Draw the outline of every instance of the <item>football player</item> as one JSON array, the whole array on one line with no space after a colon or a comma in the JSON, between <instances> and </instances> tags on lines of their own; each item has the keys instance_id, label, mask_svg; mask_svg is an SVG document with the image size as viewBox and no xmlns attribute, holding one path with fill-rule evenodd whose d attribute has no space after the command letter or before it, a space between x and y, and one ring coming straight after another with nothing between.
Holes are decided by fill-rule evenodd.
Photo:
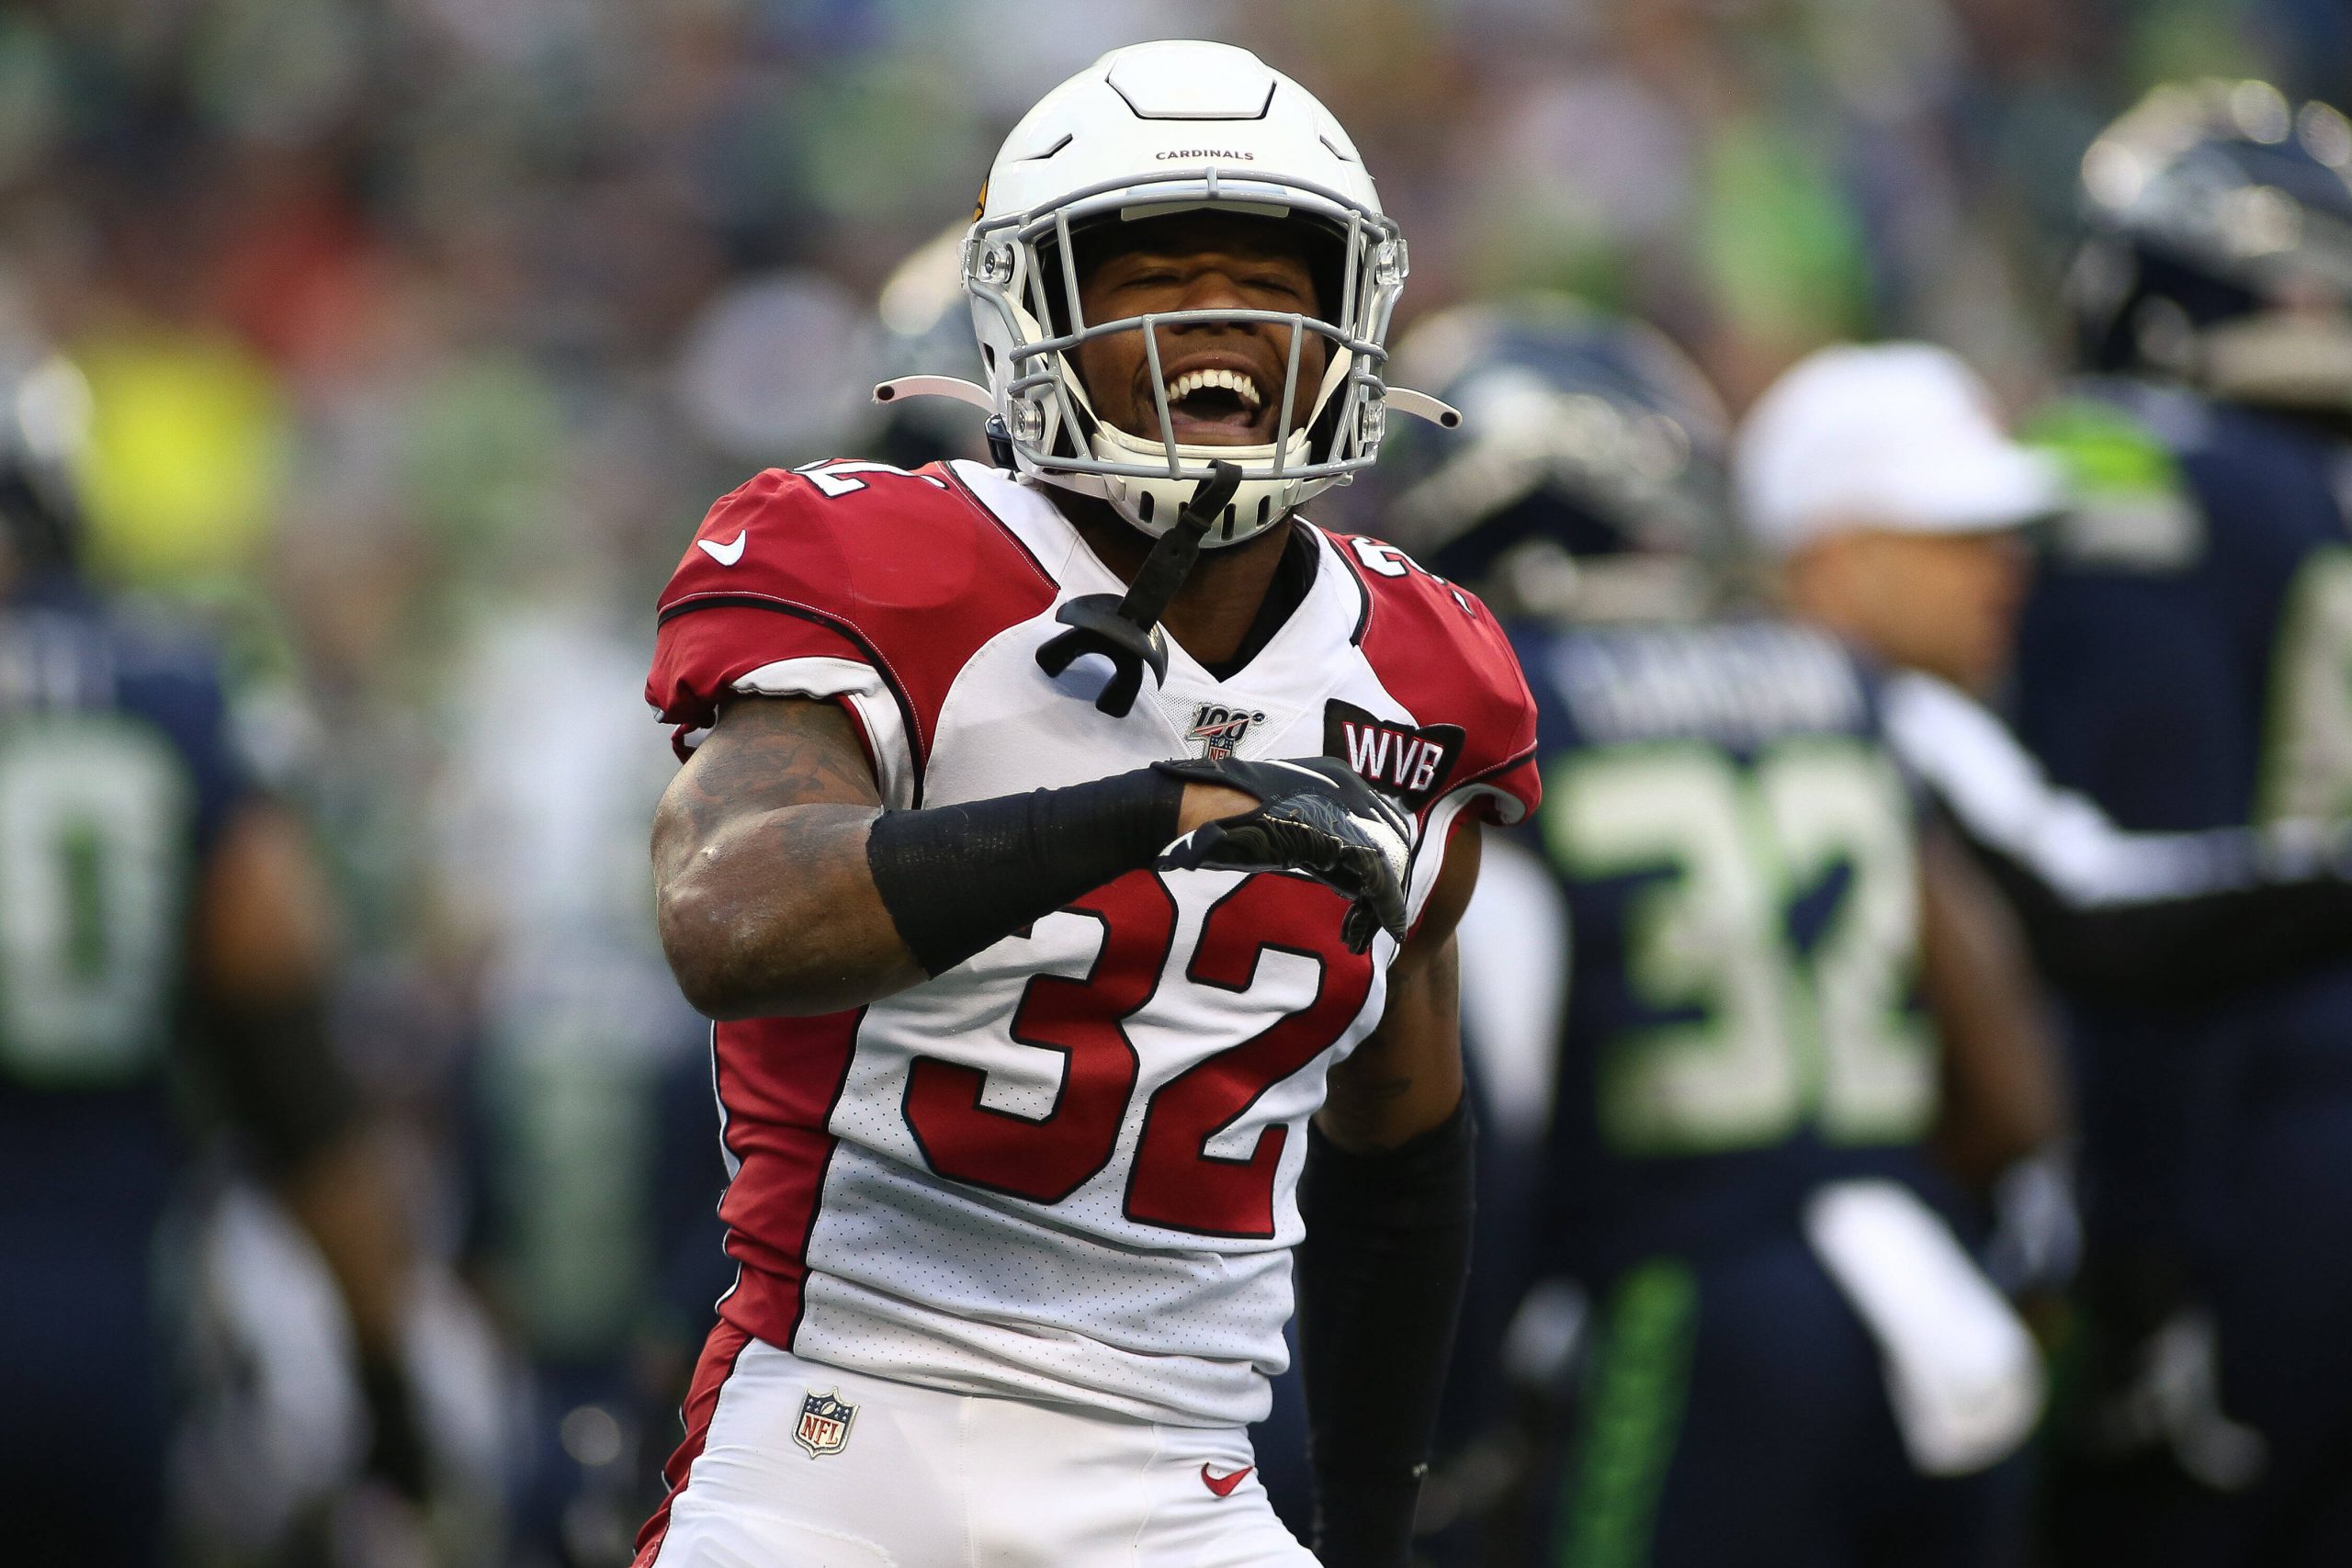
<instances>
[{"instance_id":1,"label":"football player","mask_svg":"<svg viewBox=\"0 0 2352 1568\"><path fill-rule=\"evenodd\" d=\"M188 1148L178 1114L191 1080L230 1116L247 1150L320 1250L346 1305L373 1410L375 1470L421 1501L434 1477L402 1347L413 1265L405 1216L380 1140L332 1055L325 1024L331 913L303 827L240 765L212 654L105 598L74 570L74 471L89 413L87 387L67 361L13 344L0 350L0 1527L12 1561L114 1565L163 1562L166 1456L173 1412L157 1263L166 1206L180 1189Z\"/></svg>"},{"instance_id":2,"label":"football player","mask_svg":"<svg viewBox=\"0 0 2352 1568\"><path fill-rule=\"evenodd\" d=\"M1267 1506L1243 1427L1264 1411L1297 1280L1319 1498L1317 1551L1325 1564L1402 1564L1465 1260L1472 1144L1458 1062L1453 930L1477 873L1479 820L1514 821L1536 803L1532 706L1506 641L1483 605L1384 544L1325 534L1295 514L1313 494L1370 465L1392 413L1448 412L1382 381L1383 340L1408 256L1345 130L1310 95L1242 50L1170 41L1116 51L1046 96L1006 139L961 252L988 387L917 378L876 395L947 390L992 412L1001 467L834 462L759 476L712 508L663 597L650 694L689 755L654 823L659 926L684 994L711 1017L729 1185L722 1209L739 1272L695 1374L668 1502L641 1536L639 1563L1309 1563Z\"/></svg>"},{"instance_id":3,"label":"football player","mask_svg":"<svg viewBox=\"0 0 2352 1568\"><path fill-rule=\"evenodd\" d=\"M1545 795L1532 832L1537 877L1513 874L1506 912L1485 895L1464 926L1465 1005L1503 1098L1542 1109L1519 1119L1542 1141L1524 1230L1526 1294L1507 1353L1548 1337L1565 1343L1564 1300L1589 1303L1573 1434L1534 1479L1553 1521L1524 1544L1525 1560L1570 1564L1999 1562L2018 1540L2018 1477L2006 1463L2041 1404L2038 1360L2007 1303L1991 1287L1954 1233L1974 1217L1958 1185L1929 1157L1933 1134L1978 1181L2043 1144L2061 1118L2030 982L1989 888L1945 838L1932 832L1881 729L1877 676L1832 637L1755 610L1719 609L1736 576L1723 486L1724 418L1701 374L1657 333L1554 299L1448 311L1417 328L1399 362L1460 403L1463 435L1431 437L1388 515L1434 568L1492 589L1538 700ZM1540 1067L1484 1046L1524 1025Z\"/></svg>"},{"instance_id":4,"label":"football player","mask_svg":"<svg viewBox=\"0 0 2352 1568\"><path fill-rule=\"evenodd\" d=\"M2044 974L2076 992L2171 1001L2208 1000L2352 952L2352 893L2342 830L2305 819L2193 832L2129 831L2086 796L2060 787L1979 698L2006 674L2028 578L2028 529L2064 512L2067 491L2052 458L2013 439L1997 422L1992 393L1955 354L1926 343L1825 348L1791 369L1760 398L1740 430L1734 466L1743 525L1792 614L1826 627L1891 671L1883 696L1891 741L1952 824L1975 848L2015 906Z\"/></svg>"},{"instance_id":5,"label":"football player","mask_svg":"<svg viewBox=\"0 0 2352 1568\"><path fill-rule=\"evenodd\" d=\"M2130 828L2180 829L2342 816L2352 800L2352 642L2346 642L2348 421L2352 421L2352 127L2337 110L2248 81L2161 87L2096 141L2081 165L2086 231L2068 284L2089 379L2042 424L2091 489L2086 503L2057 531L2024 613L2016 677L2020 732L2060 783L2086 793ZM2335 964L2216 1009L2189 1010L2127 1000L2074 1008L2086 1164L2086 1280L2103 1348L2080 1428L2090 1459L2061 1511L2070 1560L2213 1564L2338 1562L2352 1549L2352 1091L2342 1044L2352 1021L2352 971Z\"/></svg>"}]
</instances>

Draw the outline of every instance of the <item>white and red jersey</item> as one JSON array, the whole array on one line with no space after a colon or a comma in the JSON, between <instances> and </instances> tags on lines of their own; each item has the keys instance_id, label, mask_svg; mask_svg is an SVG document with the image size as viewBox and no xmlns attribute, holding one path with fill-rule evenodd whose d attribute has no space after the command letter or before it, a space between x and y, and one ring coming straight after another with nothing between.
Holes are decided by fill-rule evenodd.
<instances>
[{"instance_id":1,"label":"white and red jersey","mask_svg":"<svg viewBox=\"0 0 2352 1568\"><path fill-rule=\"evenodd\" d=\"M852 1012L717 1024L715 1073L731 1180L721 1209L740 1278L718 1309L732 1329L819 1362L956 1393L1010 1395L1185 1426L1236 1427L1263 1416L1293 1306L1289 1250L1302 1236L1294 1191L1327 1074L1380 1020L1394 942L1351 955L1340 940L1344 901L1321 886L1290 875L1141 871L1125 875L928 982ZM1515 821L1538 800L1532 705L1508 644L1485 607L1385 545L1309 531L1317 557L1311 590L1260 653L1223 681L1171 644L1166 684L1121 718L1096 710L1081 670L1049 680L1035 659L1065 598L1123 589L1043 491L973 463L904 471L860 462L763 473L714 506L664 594L649 698L688 738L729 691L838 700L855 719L888 805L913 808L1076 784L1186 755L1340 756L1407 805L1419 831L1408 895L1418 919L1462 811Z\"/></svg>"}]
</instances>

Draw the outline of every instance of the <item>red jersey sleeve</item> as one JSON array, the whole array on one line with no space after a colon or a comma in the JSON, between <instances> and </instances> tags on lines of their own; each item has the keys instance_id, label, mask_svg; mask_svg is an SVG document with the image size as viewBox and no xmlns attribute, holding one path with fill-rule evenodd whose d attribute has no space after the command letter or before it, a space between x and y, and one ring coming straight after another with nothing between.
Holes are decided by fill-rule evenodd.
<instances>
[{"instance_id":1,"label":"red jersey sleeve","mask_svg":"<svg viewBox=\"0 0 2352 1568\"><path fill-rule=\"evenodd\" d=\"M1055 585L1009 532L940 465L911 473L874 464L834 463L794 472L768 469L718 502L706 516L659 600L657 641L645 696L663 719L688 731L712 724L721 697L751 680L754 689L830 696L850 689L860 667L869 670L897 711L919 780L948 689L972 652L1001 630L1050 605ZM786 671L782 682L753 679L771 670Z\"/></svg>"},{"instance_id":2,"label":"red jersey sleeve","mask_svg":"<svg viewBox=\"0 0 2352 1568\"><path fill-rule=\"evenodd\" d=\"M1464 805L1490 822L1516 824L1541 804L1542 785L1536 761L1536 707L1510 641L1491 612L1471 592L1427 572L1393 547L1365 536L1340 539L1344 557L1365 586L1366 610L1358 643L1384 686L1423 724L1459 727L1461 745L1427 796L1433 803L1469 794Z\"/></svg>"}]
</instances>

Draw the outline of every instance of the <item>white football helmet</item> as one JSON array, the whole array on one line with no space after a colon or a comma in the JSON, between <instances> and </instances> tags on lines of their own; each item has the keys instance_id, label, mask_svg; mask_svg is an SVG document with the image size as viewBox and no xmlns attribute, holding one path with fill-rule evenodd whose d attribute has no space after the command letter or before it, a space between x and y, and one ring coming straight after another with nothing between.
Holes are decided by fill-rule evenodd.
<instances>
[{"instance_id":1,"label":"white football helmet","mask_svg":"<svg viewBox=\"0 0 2352 1568\"><path fill-rule=\"evenodd\" d=\"M1407 247L1343 128L1308 92L1240 48L1198 41L1159 41L1116 50L1048 94L1012 130L992 165L961 256L989 383L985 390L935 378L912 378L876 389L877 399L930 392L967 396L1001 418L1020 472L1107 502L1149 535L1166 531L1216 460L1239 465L1244 479L1204 546L1232 545L1267 529L1311 496L1373 463L1390 409L1453 424L1459 417L1434 400L1385 386L1385 335L1408 269ZM1266 310L1180 310L1089 323L1081 311L1070 239L1081 228L1201 208L1312 224L1337 244L1337 298L1320 302L1336 319ZM1070 359L1080 343L1122 332L1140 332L1152 365L1159 429L1173 430L1156 328L1204 321L1282 323L1291 328L1291 348L1276 438L1265 445L1214 446L1147 439L1097 418ZM1306 333L1329 341L1328 365L1299 423L1292 420Z\"/></svg>"}]
</instances>

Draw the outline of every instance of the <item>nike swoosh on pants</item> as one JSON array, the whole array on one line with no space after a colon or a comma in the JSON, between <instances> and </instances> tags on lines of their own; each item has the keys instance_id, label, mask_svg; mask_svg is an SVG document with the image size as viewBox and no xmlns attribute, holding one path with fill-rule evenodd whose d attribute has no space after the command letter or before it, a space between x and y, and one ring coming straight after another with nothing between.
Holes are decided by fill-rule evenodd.
<instances>
[{"instance_id":1,"label":"nike swoosh on pants","mask_svg":"<svg viewBox=\"0 0 2352 1568\"><path fill-rule=\"evenodd\" d=\"M1219 1497L1228 1496L1252 1471L1255 1466L1246 1466L1222 1476L1212 1474L1209 1465L1205 1461L1201 1468L1201 1477L1209 1490Z\"/></svg>"}]
</instances>

